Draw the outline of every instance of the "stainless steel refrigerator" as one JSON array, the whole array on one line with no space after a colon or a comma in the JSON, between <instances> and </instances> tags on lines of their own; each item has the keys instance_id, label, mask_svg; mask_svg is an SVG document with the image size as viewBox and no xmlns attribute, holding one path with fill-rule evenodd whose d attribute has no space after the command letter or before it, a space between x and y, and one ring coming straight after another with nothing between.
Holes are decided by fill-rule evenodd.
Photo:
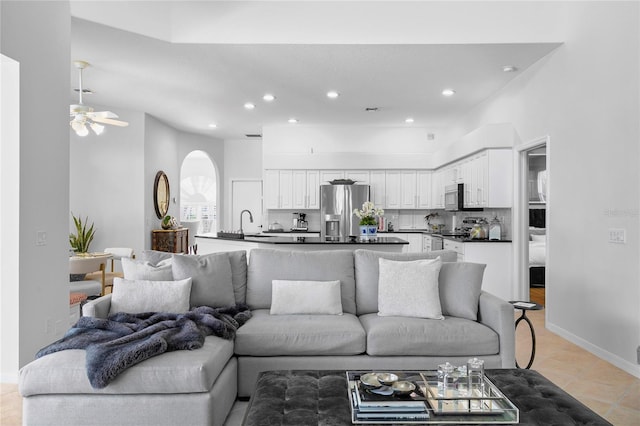
<instances>
[{"instance_id":1,"label":"stainless steel refrigerator","mask_svg":"<svg viewBox=\"0 0 640 426\"><path fill-rule=\"evenodd\" d=\"M328 241L339 241L348 239L351 236L359 236L359 220L353 213L354 208L361 209L363 203L369 200L369 196L370 190L369 185L349 185L337 184L335 185L320 185L320 192L321 234L322 239Z\"/></svg>"}]
</instances>

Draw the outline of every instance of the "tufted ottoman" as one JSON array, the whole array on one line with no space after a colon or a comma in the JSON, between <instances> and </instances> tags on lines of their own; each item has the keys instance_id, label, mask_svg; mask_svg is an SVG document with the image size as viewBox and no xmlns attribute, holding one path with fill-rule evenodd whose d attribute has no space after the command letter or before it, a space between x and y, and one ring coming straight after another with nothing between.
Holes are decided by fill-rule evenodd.
<instances>
[{"instance_id":1,"label":"tufted ottoman","mask_svg":"<svg viewBox=\"0 0 640 426\"><path fill-rule=\"evenodd\" d=\"M293 371L270 371L261 373L244 419L244 426L277 425L319 425L328 426L351 425L349 404L345 371ZM611 425L607 421L535 371L518 369L493 369L485 371L487 375L520 410L520 425Z\"/></svg>"}]
</instances>

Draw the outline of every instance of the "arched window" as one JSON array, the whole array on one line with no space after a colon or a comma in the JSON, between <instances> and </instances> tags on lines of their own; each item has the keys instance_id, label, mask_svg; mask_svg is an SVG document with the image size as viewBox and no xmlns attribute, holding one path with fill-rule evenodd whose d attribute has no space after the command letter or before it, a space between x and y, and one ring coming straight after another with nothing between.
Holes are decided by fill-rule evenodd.
<instances>
[{"instance_id":1,"label":"arched window","mask_svg":"<svg viewBox=\"0 0 640 426\"><path fill-rule=\"evenodd\" d=\"M208 233L217 231L217 202L218 186L216 170L214 164L205 152L198 150L189 153L183 161L180 174L180 202L181 222L200 221L197 233Z\"/></svg>"}]
</instances>

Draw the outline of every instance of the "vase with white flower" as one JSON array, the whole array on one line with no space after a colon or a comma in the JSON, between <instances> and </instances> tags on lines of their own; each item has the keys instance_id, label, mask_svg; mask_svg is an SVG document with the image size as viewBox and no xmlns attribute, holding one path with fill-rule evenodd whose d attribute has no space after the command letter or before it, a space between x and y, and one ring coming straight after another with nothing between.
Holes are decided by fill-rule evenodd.
<instances>
[{"instance_id":1,"label":"vase with white flower","mask_svg":"<svg viewBox=\"0 0 640 426\"><path fill-rule=\"evenodd\" d=\"M360 219L359 223L360 227L360 237L364 239L375 238L377 234L377 218L384 215L384 210L379 208L375 208L374 204L370 201L363 202L362 209L354 209L353 214Z\"/></svg>"}]
</instances>

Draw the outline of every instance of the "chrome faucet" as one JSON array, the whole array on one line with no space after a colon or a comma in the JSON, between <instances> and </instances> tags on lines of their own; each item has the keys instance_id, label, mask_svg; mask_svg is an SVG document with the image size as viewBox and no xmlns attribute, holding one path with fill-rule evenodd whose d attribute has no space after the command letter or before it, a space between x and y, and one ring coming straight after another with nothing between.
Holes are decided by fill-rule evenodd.
<instances>
[{"instance_id":1,"label":"chrome faucet","mask_svg":"<svg viewBox=\"0 0 640 426\"><path fill-rule=\"evenodd\" d=\"M243 213L247 212L249 215L250 224L251 223L253 223L253 218L252 213L248 210L244 209L246 210L242 210L240 214L240 233L243 234L243 225L242 227L243 219Z\"/></svg>"}]
</instances>

